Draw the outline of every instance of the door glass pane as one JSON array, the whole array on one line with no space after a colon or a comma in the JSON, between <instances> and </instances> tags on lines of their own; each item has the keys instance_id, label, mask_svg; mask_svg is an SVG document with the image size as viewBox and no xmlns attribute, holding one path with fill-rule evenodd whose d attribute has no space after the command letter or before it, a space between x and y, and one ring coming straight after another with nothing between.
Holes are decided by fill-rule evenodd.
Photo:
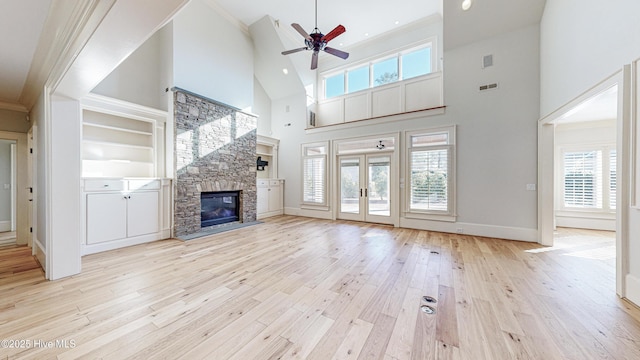
<instances>
[{"instance_id":1,"label":"door glass pane","mask_svg":"<svg viewBox=\"0 0 640 360\"><path fill-rule=\"evenodd\" d=\"M368 192L367 196L368 204L368 215L385 216L390 216L390 204L389 200L390 186L389 182L390 170L390 157L373 157L368 159Z\"/></svg>"},{"instance_id":2,"label":"door glass pane","mask_svg":"<svg viewBox=\"0 0 640 360\"><path fill-rule=\"evenodd\" d=\"M341 159L340 177L341 185L340 183L341 198L340 211L344 213L351 213L358 214L360 211L359 207L360 191L361 188L359 182L360 166L359 159Z\"/></svg>"}]
</instances>

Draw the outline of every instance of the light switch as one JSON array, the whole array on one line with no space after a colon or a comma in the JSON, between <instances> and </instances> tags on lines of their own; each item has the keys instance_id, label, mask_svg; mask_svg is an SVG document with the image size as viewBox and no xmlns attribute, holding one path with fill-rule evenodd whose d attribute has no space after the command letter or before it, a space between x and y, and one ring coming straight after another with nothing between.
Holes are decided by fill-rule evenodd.
<instances>
[{"instance_id":1,"label":"light switch","mask_svg":"<svg viewBox=\"0 0 640 360\"><path fill-rule=\"evenodd\" d=\"M536 191L536 184L526 184L526 190L529 191Z\"/></svg>"},{"instance_id":2,"label":"light switch","mask_svg":"<svg viewBox=\"0 0 640 360\"><path fill-rule=\"evenodd\" d=\"M11 185L9 184L4 184L4 188L5 190L9 190L11 187Z\"/></svg>"}]
</instances>

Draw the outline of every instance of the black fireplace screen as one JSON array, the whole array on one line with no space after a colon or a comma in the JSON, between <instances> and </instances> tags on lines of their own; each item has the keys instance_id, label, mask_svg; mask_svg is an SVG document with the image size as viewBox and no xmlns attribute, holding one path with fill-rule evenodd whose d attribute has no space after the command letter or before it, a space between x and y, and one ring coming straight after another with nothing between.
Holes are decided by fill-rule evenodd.
<instances>
[{"instance_id":1,"label":"black fireplace screen","mask_svg":"<svg viewBox=\"0 0 640 360\"><path fill-rule=\"evenodd\" d=\"M228 191L224 192L201 192L201 227L207 227L225 223L239 221L239 191Z\"/></svg>"}]
</instances>

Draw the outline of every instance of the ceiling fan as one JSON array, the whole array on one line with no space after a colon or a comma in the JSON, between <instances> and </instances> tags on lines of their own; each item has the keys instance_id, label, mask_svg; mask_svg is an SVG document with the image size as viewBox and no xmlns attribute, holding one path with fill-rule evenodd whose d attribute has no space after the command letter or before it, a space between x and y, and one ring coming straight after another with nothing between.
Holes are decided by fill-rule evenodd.
<instances>
[{"instance_id":1,"label":"ceiling fan","mask_svg":"<svg viewBox=\"0 0 640 360\"><path fill-rule=\"evenodd\" d=\"M284 51L283 50L282 55L287 55L305 50L313 50L311 65L311 70L315 70L317 68L319 51L323 51L346 60L349 55L348 53L337 49L326 46L328 42L345 32L346 30L343 25L339 25L325 35L321 33L317 26L317 0L315 2L315 27L312 33L307 33L298 23L292 23L291 26L305 38L305 46L300 48Z\"/></svg>"}]
</instances>

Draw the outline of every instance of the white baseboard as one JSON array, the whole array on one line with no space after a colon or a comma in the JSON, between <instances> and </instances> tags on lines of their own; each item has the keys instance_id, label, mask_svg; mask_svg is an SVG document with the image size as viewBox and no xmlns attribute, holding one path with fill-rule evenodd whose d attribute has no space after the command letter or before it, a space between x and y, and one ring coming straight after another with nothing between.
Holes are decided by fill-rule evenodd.
<instances>
[{"instance_id":1,"label":"white baseboard","mask_svg":"<svg viewBox=\"0 0 640 360\"><path fill-rule=\"evenodd\" d=\"M81 244L81 256L102 252L121 248L155 241L170 238L168 231L162 231L162 232L138 236L136 237L117 240L94 244Z\"/></svg>"},{"instance_id":2,"label":"white baseboard","mask_svg":"<svg viewBox=\"0 0 640 360\"><path fill-rule=\"evenodd\" d=\"M586 218L563 216L556 216L556 226L574 228L599 230L612 231L616 231L616 219Z\"/></svg>"},{"instance_id":3,"label":"white baseboard","mask_svg":"<svg viewBox=\"0 0 640 360\"><path fill-rule=\"evenodd\" d=\"M400 227L449 233L457 233L467 235L513 240L532 242L537 242L538 231L535 229L511 227L468 223L454 222L454 223L438 221L400 218Z\"/></svg>"},{"instance_id":4,"label":"white baseboard","mask_svg":"<svg viewBox=\"0 0 640 360\"><path fill-rule=\"evenodd\" d=\"M468 223L450 222L404 218L400 217L399 227L449 233L461 233L457 230L462 228L462 234L469 235L521 241L532 242L537 242L538 238L538 233L537 229L498 226ZM315 210L287 207L284 214L289 215L300 216L332 220L332 212L325 210Z\"/></svg>"},{"instance_id":5,"label":"white baseboard","mask_svg":"<svg viewBox=\"0 0 640 360\"><path fill-rule=\"evenodd\" d=\"M46 256L45 249L42 243L36 238L34 241L35 255L38 261L45 272L46 274Z\"/></svg>"},{"instance_id":6,"label":"white baseboard","mask_svg":"<svg viewBox=\"0 0 640 360\"><path fill-rule=\"evenodd\" d=\"M283 210L277 210L275 211L267 212L259 214L256 215L256 219L259 220L269 217L280 215L283 215Z\"/></svg>"},{"instance_id":7,"label":"white baseboard","mask_svg":"<svg viewBox=\"0 0 640 360\"><path fill-rule=\"evenodd\" d=\"M632 275L628 273L625 277L625 286L626 284L625 293L625 298L636 305L640 307L640 278Z\"/></svg>"},{"instance_id":8,"label":"white baseboard","mask_svg":"<svg viewBox=\"0 0 640 360\"><path fill-rule=\"evenodd\" d=\"M15 245L16 245L16 242L14 237L13 239L1 240L0 241L0 246Z\"/></svg>"},{"instance_id":9,"label":"white baseboard","mask_svg":"<svg viewBox=\"0 0 640 360\"><path fill-rule=\"evenodd\" d=\"M0 232L6 232L11 231L11 221L0 221Z\"/></svg>"},{"instance_id":10,"label":"white baseboard","mask_svg":"<svg viewBox=\"0 0 640 360\"><path fill-rule=\"evenodd\" d=\"M286 215L290 215L306 217L318 218L328 220L332 220L332 215L331 211L325 210L302 209L300 208L285 207L284 212Z\"/></svg>"}]
</instances>

